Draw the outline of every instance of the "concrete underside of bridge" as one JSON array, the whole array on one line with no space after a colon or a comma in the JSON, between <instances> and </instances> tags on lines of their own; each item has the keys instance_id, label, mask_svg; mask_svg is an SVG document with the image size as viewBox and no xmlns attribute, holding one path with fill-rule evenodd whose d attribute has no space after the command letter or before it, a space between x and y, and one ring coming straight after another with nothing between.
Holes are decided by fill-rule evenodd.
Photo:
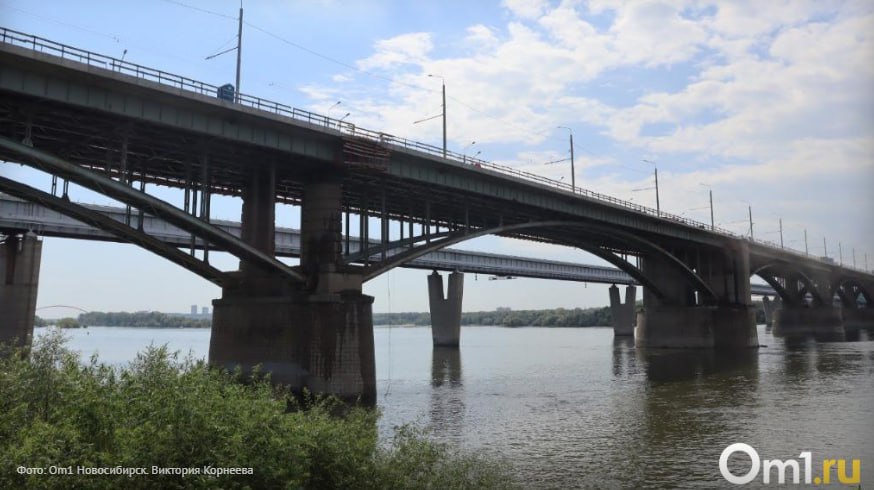
<instances>
[{"instance_id":1,"label":"concrete underside of bridge","mask_svg":"<svg viewBox=\"0 0 874 490\"><path fill-rule=\"evenodd\" d=\"M658 284L661 294L657 295L654 291L644 289L644 311L638 315L635 333L635 343L638 347L653 348L746 348L759 346L755 321L755 309L751 303L749 273L749 246L740 242L721 250L698 250L693 255L684 250L675 252L674 257L694 257L695 263L691 264L710 290L710 304L703 303L705 293L692 287L680 268L663 256L649 255L641 258L642 272Z\"/></svg>"},{"instance_id":2,"label":"concrete underside of bridge","mask_svg":"<svg viewBox=\"0 0 874 490\"><path fill-rule=\"evenodd\" d=\"M35 235L27 234L23 236L9 235L4 242L0 244L0 343L21 347L29 346L32 338L37 297L42 245Z\"/></svg>"},{"instance_id":3,"label":"concrete underside of bridge","mask_svg":"<svg viewBox=\"0 0 874 490\"><path fill-rule=\"evenodd\" d=\"M341 184L337 181L315 181L305 185L302 203L301 250L301 270L307 277L307 284L292 284L241 260L238 284L224 288L222 298L215 300L209 358L211 364L231 369L238 366L247 371L258 365L271 374L273 382L289 386L293 392L309 391L334 395L347 401L357 401L369 405L375 403L376 389L371 297L361 294L362 275L343 266L341 259ZM270 169L257 169L243 195L242 238L265 253L274 254L275 176Z\"/></svg>"}]
</instances>

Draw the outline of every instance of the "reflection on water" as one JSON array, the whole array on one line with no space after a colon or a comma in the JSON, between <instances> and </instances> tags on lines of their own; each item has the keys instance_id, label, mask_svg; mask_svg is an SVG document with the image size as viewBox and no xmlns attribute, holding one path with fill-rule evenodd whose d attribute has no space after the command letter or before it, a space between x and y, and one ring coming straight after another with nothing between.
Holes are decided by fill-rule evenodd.
<instances>
[{"instance_id":1,"label":"reflection on water","mask_svg":"<svg viewBox=\"0 0 874 490\"><path fill-rule=\"evenodd\" d=\"M529 488L726 488L717 466L720 453L727 445L742 441L754 447L763 459L797 458L800 451L811 451L815 462L829 457L862 459L862 488L874 485L874 341L870 332L855 332L841 342L775 338L762 326L757 335L766 347L725 353L708 351L635 349L632 339L614 339L611 328L575 329L464 327L460 349L433 349L430 328L374 329L382 438L390 437L394 426L410 422L430 429L433 436L473 451L507 458ZM72 332L71 345L88 356L95 350L115 361L131 354L152 342L206 356L210 331L91 328ZM740 460L737 473L747 469Z\"/></svg>"},{"instance_id":2,"label":"reflection on water","mask_svg":"<svg viewBox=\"0 0 874 490\"><path fill-rule=\"evenodd\" d=\"M430 427L441 430L444 436L456 442L460 438L464 419L464 401L465 395L462 383L461 352L458 348L435 347L432 352Z\"/></svg>"}]
</instances>

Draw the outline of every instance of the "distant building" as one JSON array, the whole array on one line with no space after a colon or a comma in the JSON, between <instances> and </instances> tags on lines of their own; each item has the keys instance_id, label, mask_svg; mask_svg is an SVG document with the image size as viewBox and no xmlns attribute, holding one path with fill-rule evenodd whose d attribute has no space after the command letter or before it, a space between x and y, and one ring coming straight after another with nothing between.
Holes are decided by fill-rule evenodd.
<instances>
[{"instance_id":1,"label":"distant building","mask_svg":"<svg viewBox=\"0 0 874 490\"><path fill-rule=\"evenodd\" d=\"M508 312L512 311L511 308L512 307L497 307L496 310L498 312Z\"/></svg>"},{"instance_id":2,"label":"distant building","mask_svg":"<svg viewBox=\"0 0 874 490\"><path fill-rule=\"evenodd\" d=\"M193 316L197 315L197 305L191 305L190 312L191 315Z\"/></svg>"},{"instance_id":3,"label":"distant building","mask_svg":"<svg viewBox=\"0 0 874 490\"><path fill-rule=\"evenodd\" d=\"M209 309L209 307L204 306L203 308L202 306L201 314L204 316L206 316L210 314Z\"/></svg>"}]
</instances>

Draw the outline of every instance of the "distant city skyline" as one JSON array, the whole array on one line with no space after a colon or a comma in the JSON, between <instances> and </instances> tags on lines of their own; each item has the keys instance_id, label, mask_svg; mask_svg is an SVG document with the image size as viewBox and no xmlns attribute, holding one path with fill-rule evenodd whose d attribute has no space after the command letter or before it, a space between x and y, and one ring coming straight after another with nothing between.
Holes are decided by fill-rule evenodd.
<instances>
[{"instance_id":1,"label":"distant city skyline","mask_svg":"<svg viewBox=\"0 0 874 490\"><path fill-rule=\"evenodd\" d=\"M412 124L441 113L441 82L446 84L449 149L559 180L571 181L567 136L574 134L576 185L655 208L653 170L658 167L660 209L710 223L709 194L712 190L715 223L740 234L748 233L751 213L755 237L780 242L795 249L852 263L874 265L874 92L874 43L874 6L869 2L659 2L507 0L503 2L318 1L245 2L241 91L429 144L442 145L439 119ZM0 5L3 26L218 85L234 81L234 54L204 59L235 44L238 1L75 2L7 0ZM49 238L45 239L38 305L70 304L101 311L188 311L190 304L207 305L221 293L214 285L134 246ZM606 286L531 279L492 282L469 274L465 283L464 311L590 306L607 304ZM427 311L426 271L396 269L364 286L378 312ZM463 243L469 249L587 263L604 263L581 251L489 236ZM45 189L48 176L13 164L0 163L0 173ZM214 198L213 217L239 220L239 199ZM299 209L277 205L277 225L299 227ZM106 198L72 186L73 200L113 204ZM225 270L238 267L235 257L211 253L211 263ZM175 203L178 192L159 188L153 191Z\"/></svg>"}]
</instances>

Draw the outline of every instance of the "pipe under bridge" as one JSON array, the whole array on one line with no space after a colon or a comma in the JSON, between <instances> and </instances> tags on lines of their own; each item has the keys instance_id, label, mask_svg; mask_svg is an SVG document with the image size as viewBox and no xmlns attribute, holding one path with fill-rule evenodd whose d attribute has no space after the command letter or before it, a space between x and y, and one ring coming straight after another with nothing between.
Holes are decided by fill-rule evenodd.
<instances>
[{"instance_id":1,"label":"pipe under bridge","mask_svg":"<svg viewBox=\"0 0 874 490\"><path fill-rule=\"evenodd\" d=\"M744 348L758 345L749 276L759 275L780 295L783 305L774 322L785 333L824 328L839 331L848 316L832 304L835 297L863 323L870 317L874 275L697 222L495 164L241 93L236 102L216 98L217 86L0 27L0 160L29 166L53 176L51 193L2 177L0 191L41 204L143 247L221 286L223 296L215 301L209 361L223 367L263 365L279 381L298 388L372 400L375 395L371 298L362 293L362 284L397 266L480 236L495 235L580 248L619 268L643 286L644 312L638 316L634 342L645 347ZM439 274L429 279L436 343L455 342L457 331L438 329L438 324L453 328L460 311L462 277L453 274L446 296ZM276 259L275 203L301 206L300 265L290 266ZM36 250L15 234L3 242L6 286L28 283ZM70 202L66 190L69 181L130 207L122 223ZM161 219L203 242L200 258L143 232L144 216ZM210 221L213 194L242 198L240 233L238 237ZM241 259L238 271L220 271L208 262L209 250L223 250ZM180 189L181 203L171 204L150 192L155 185ZM358 221L360 249L352 248L351 221Z\"/></svg>"}]
</instances>

